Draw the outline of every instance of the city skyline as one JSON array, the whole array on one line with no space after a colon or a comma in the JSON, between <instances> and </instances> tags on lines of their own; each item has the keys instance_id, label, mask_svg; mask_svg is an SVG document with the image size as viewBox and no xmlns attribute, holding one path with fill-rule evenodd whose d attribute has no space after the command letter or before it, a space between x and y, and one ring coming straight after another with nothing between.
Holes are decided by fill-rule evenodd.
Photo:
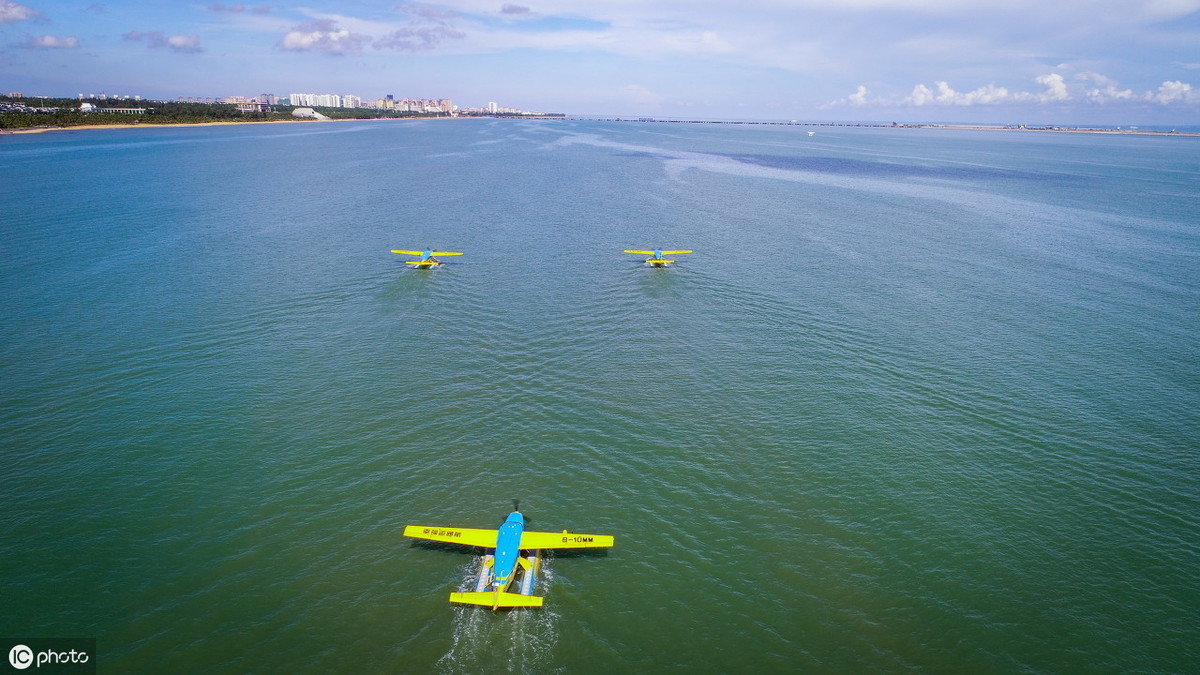
<instances>
[{"instance_id":1,"label":"city skyline","mask_svg":"<svg viewBox=\"0 0 1200 675\"><path fill-rule=\"evenodd\" d=\"M271 2L244 4L0 0L0 89L35 96L71 96L105 87L108 93L169 100L182 96L252 96L261 91L425 91L472 106L503 99L525 108L567 113L734 118L1195 125L1200 117L1200 0L1143 0L1121 3L1069 0L1048 6L1020 0L991 7L967 0L852 0L834 7L811 0L750 0L744 3L610 0L585 7L565 2L450 0L431 4L339 0L312 7Z\"/></svg>"}]
</instances>

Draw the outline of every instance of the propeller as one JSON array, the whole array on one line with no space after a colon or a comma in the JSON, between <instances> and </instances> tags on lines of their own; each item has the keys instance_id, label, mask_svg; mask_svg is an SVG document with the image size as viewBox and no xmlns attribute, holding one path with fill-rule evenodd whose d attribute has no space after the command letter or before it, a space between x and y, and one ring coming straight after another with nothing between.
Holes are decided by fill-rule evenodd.
<instances>
[{"instance_id":1,"label":"propeller","mask_svg":"<svg viewBox=\"0 0 1200 675\"><path fill-rule=\"evenodd\" d=\"M516 512L520 512L519 504L520 500L518 499L512 499L513 511ZM529 522L532 520L523 514L524 521ZM506 521L509 514L506 514L504 519L501 521L502 523Z\"/></svg>"},{"instance_id":2,"label":"propeller","mask_svg":"<svg viewBox=\"0 0 1200 675\"><path fill-rule=\"evenodd\" d=\"M520 512L519 504L520 500L518 499L512 499L513 509L514 512ZM533 519L529 517L524 514L522 514L524 522L528 523L532 523ZM507 521L507 515L505 519Z\"/></svg>"}]
</instances>

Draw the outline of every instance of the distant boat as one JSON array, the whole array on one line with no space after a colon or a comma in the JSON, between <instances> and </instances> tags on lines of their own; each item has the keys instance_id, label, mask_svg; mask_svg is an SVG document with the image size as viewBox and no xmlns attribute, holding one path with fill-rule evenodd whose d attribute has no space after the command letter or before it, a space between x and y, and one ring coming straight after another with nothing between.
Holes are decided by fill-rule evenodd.
<instances>
[{"instance_id":1,"label":"distant boat","mask_svg":"<svg viewBox=\"0 0 1200 675\"><path fill-rule=\"evenodd\" d=\"M815 131L808 131L807 133L810 137L814 135L815 135Z\"/></svg>"}]
</instances>

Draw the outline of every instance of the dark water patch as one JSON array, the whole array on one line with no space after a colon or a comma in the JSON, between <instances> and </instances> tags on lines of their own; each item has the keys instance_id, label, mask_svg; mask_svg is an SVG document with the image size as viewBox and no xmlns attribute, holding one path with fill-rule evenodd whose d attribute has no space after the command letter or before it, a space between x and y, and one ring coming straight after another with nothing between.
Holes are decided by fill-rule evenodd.
<instances>
[{"instance_id":1,"label":"dark water patch","mask_svg":"<svg viewBox=\"0 0 1200 675\"><path fill-rule=\"evenodd\" d=\"M939 166L880 162L841 157L791 156L737 153L721 155L740 162L775 169L880 178L923 178L953 180L1016 180L1027 181L1052 179L1056 181L1070 181L1071 177L1067 175L979 166Z\"/></svg>"}]
</instances>

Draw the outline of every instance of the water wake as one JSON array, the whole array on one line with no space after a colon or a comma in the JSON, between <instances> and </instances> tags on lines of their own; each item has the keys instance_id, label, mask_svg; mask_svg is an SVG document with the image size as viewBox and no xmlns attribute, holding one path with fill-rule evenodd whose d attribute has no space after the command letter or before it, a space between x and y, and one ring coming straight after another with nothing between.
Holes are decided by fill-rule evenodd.
<instances>
[{"instance_id":1,"label":"water wake","mask_svg":"<svg viewBox=\"0 0 1200 675\"><path fill-rule=\"evenodd\" d=\"M455 606L450 649L434 664L437 673L472 673L477 672L536 673L549 671L553 651L558 639L558 615L548 608L503 610L495 612L476 606ZM460 591L473 590L482 557L475 557L464 569L463 579L459 586ZM535 593L542 594L552 583L554 575L548 558L544 556Z\"/></svg>"}]
</instances>

